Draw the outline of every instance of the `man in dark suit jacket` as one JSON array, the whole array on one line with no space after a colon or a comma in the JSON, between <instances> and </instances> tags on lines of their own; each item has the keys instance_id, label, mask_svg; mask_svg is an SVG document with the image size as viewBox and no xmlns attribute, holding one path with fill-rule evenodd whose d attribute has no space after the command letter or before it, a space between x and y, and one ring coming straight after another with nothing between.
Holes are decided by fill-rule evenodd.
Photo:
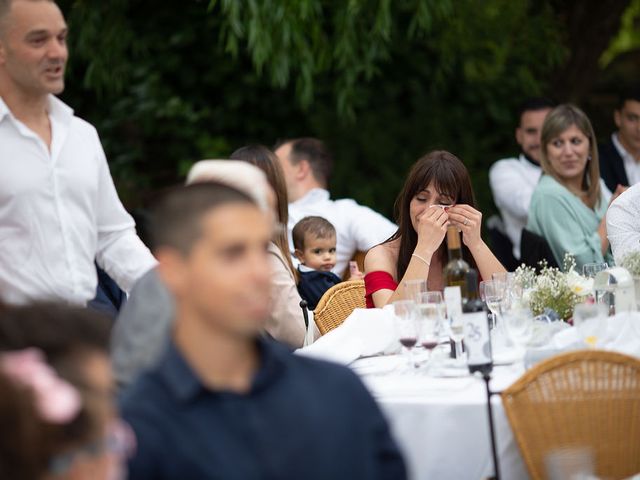
<instances>
[{"instance_id":1,"label":"man in dark suit jacket","mask_svg":"<svg viewBox=\"0 0 640 480\"><path fill-rule=\"evenodd\" d=\"M620 97L618 105L614 113L614 118L618 131L612 134L611 141L600 146L599 151L600 174L609 189L614 192L618 185L627 186L640 182L640 88L623 93Z\"/></svg>"}]
</instances>

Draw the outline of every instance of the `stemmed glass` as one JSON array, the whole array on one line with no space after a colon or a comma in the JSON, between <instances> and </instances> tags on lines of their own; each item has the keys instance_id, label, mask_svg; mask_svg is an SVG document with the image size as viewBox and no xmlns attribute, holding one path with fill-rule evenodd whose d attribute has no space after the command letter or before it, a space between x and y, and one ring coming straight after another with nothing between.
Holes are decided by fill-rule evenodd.
<instances>
[{"instance_id":1,"label":"stemmed glass","mask_svg":"<svg viewBox=\"0 0 640 480\"><path fill-rule=\"evenodd\" d=\"M417 315L416 303L412 300L401 300L393 302L394 312L394 324L400 342L407 352L407 362L410 370L415 367L412 349L416 345L418 337L417 323L416 319Z\"/></svg>"},{"instance_id":2,"label":"stemmed glass","mask_svg":"<svg viewBox=\"0 0 640 480\"><path fill-rule=\"evenodd\" d=\"M533 316L530 310L521 308L515 308L501 315L507 332L510 338L517 347L524 348L532 339L534 327Z\"/></svg>"},{"instance_id":3,"label":"stemmed glass","mask_svg":"<svg viewBox=\"0 0 640 480\"><path fill-rule=\"evenodd\" d=\"M405 299L414 301L417 305L421 300L421 295L427 291L426 280L424 279L412 279L404 282Z\"/></svg>"},{"instance_id":4,"label":"stemmed glass","mask_svg":"<svg viewBox=\"0 0 640 480\"><path fill-rule=\"evenodd\" d=\"M484 301L491 312L492 320L491 328L495 328L497 324L497 319L500 312L500 308L504 299L505 289L505 284L502 282L494 280L489 280L485 281L480 281L479 290L481 300Z\"/></svg>"},{"instance_id":5,"label":"stemmed glass","mask_svg":"<svg viewBox=\"0 0 640 480\"><path fill-rule=\"evenodd\" d=\"M461 363L464 363L462 348L462 342L464 338L464 324L462 315L455 315L450 318L450 338L454 341L456 360Z\"/></svg>"},{"instance_id":6,"label":"stemmed glass","mask_svg":"<svg viewBox=\"0 0 640 480\"><path fill-rule=\"evenodd\" d=\"M608 266L607 262L595 262L593 263L588 263L583 265L582 270L583 276L589 278L594 278L598 272L606 270Z\"/></svg>"},{"instance_id":7,"label":"stemmed glass","mask_svg":"<svg viewBox=\"0 0 640 480\"><path fill-rule=\"evenodd\" d=\"M428 292L421 295L421 301L418 305L418 325L419 341L422 346L430 352L429 361L432 357L433 349L437 347L439 340L440 325L442 320L441 314L443 305L441 292Z\"/></svg>"}]
</instances>

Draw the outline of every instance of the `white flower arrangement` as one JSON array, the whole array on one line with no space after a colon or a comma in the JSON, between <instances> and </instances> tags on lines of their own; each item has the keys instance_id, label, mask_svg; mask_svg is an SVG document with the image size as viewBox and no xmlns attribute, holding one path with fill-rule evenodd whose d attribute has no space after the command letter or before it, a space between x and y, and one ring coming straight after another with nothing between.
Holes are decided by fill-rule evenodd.
<instances>
[{"instance_id":1,"label":"white flower arrangement","mask_svg":"<svg viewBox=\"0 0 640 480\"><path fill-rule=\"evenodd\" d=\"M564 259L564 272L557 268L551 268L544 261L540 263L541 271L537 276L534 268L522 265L515 270L515 281L524 289L523 302L527 303L534 315L554 313L561 319L567 321L572 317L574 307L593 292L593 280L585 277L575 271L575 258L567 253Z\"/></svg>"}]
</instances>

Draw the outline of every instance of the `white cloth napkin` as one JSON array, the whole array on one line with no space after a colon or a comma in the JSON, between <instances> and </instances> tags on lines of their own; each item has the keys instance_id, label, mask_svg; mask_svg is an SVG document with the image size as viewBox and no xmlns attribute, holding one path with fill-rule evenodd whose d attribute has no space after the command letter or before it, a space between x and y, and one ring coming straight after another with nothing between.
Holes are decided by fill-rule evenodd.
<instances>
[{"instance_id":1,"label":"white cloth napkin","mask_svg":"<svg viewBox=\"0 0 640 480\"><path fill-rule=\"evenodd\" d=\"M567 350L589 347L584 339L590 336L595 337L595 348L623 353L634 356L640 357L640 312L623 312L612 317L592 319L587 321L576 327L564 330L556 334L552 339L550 346L560 350Z\"/></svg>"},{"instance_id":2,"label":"white cloth napkin","mask_svg":"<svg viewBox=\"0 0 640 480\"><path fill-rule=\"evenodd\" d=\"M400 349L393 323L393 306L387 306L382 309L357 309L347 318L343 324L321 337L312 344L296 351L299 354L344 364L348 364L360 357L386 353L392 353Z\"/></svg>"}]
</instances>

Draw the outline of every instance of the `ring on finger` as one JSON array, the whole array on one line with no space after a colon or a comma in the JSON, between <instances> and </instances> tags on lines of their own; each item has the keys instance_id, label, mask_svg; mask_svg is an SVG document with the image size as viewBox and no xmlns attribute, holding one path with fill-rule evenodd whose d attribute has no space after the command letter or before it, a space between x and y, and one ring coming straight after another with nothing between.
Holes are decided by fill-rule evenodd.
<instances>
[{"instance_id":1,"label":"ring on finger","mask_svg":"<svg viewBox=\"0 0 640 480\"><path fill-rule=\"evenodd\" d=\"M463 223L466 227L468 224L468 220L466 217Z\"/></svg>"}]
</instances>

